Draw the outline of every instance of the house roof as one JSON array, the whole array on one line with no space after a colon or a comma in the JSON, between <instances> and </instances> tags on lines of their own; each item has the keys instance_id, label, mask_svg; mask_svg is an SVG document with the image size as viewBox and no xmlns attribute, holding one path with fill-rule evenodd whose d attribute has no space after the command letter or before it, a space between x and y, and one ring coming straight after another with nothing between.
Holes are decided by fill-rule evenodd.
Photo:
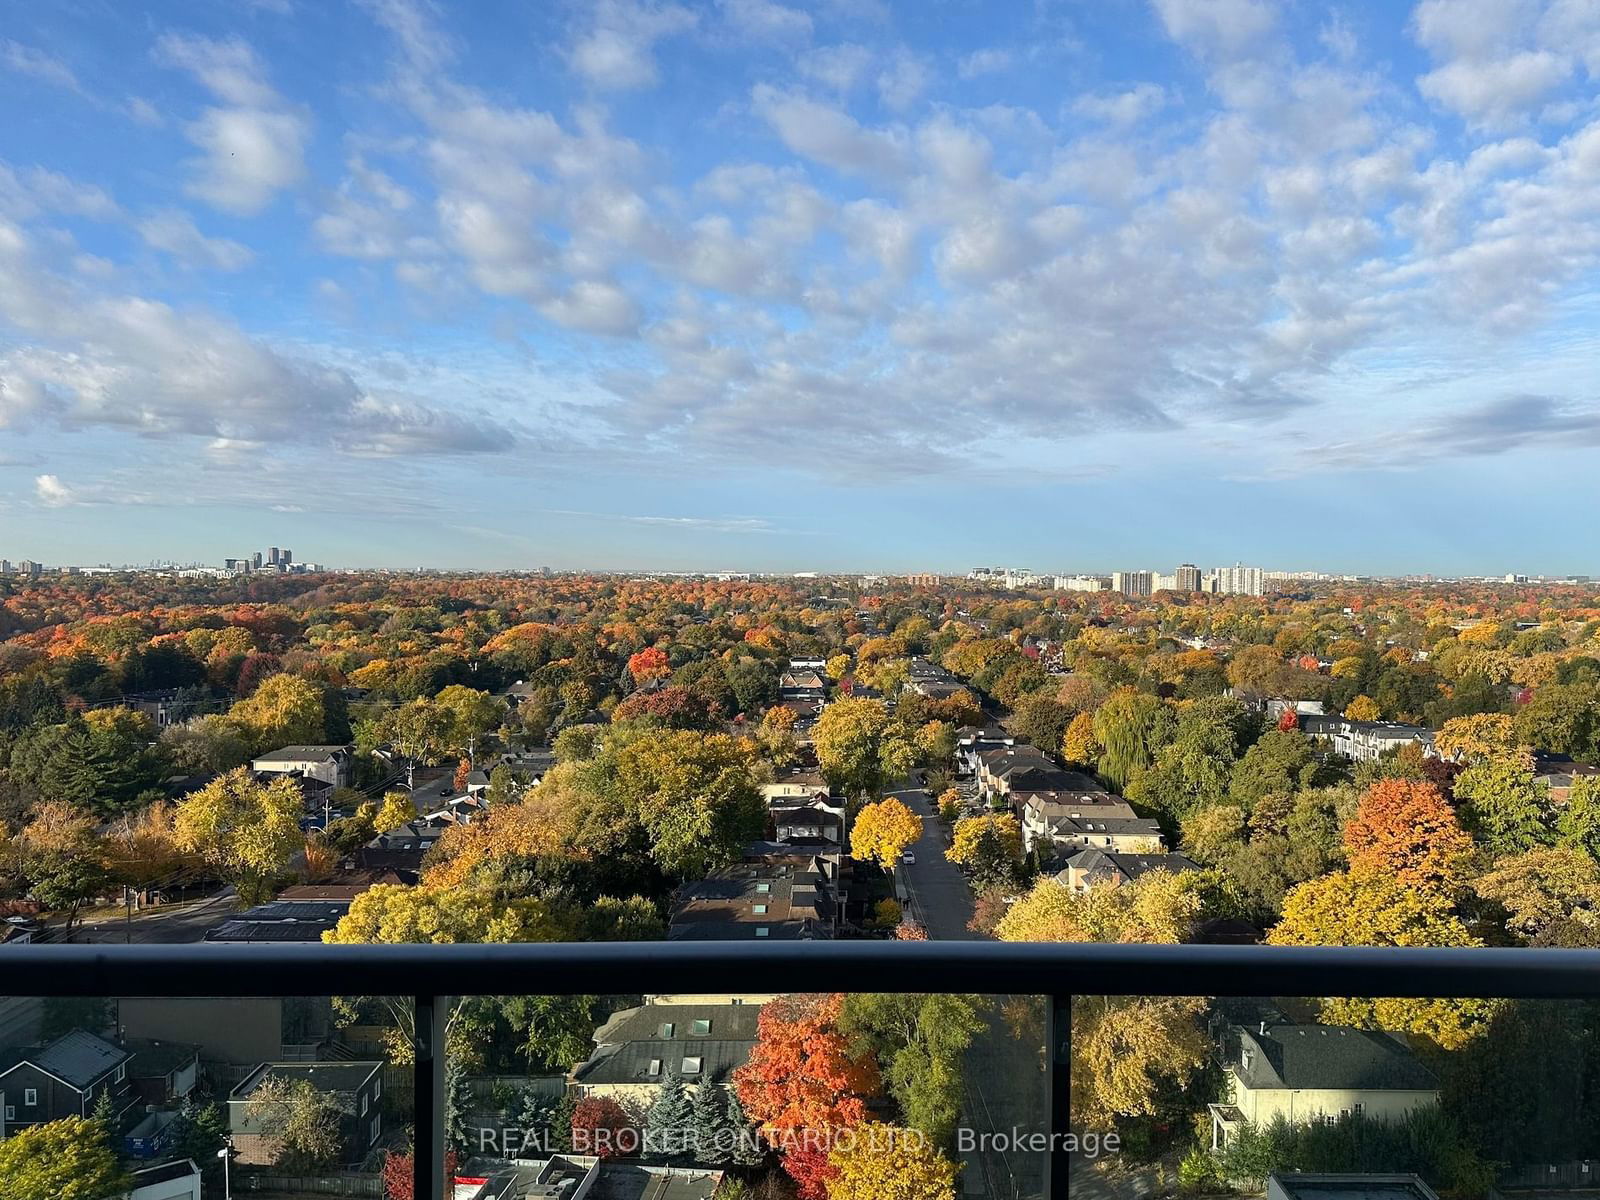
<instances>
[{"instance_id":1,"label":"house roof","mask_svg":"<svg viewBox=\"0 0 1600 1200\"><path fill-rule=\"evenodd\" d=\"M1440 1081L1417 1060L1409 1048L1387 1033L1338 1026L1266 1023L1263 1029L1238 1028L1239 1055L1233 1058L1232 1068L1246 1088L1276 1090L1289 1089L1437 1091ZM1249 1067L1243 1065L1245 1051L1249 1051Z\"/></svg>"},{"instance_id":2,"label":"house roof","mask_svg":"<svg viewBox=\"0 0 1600 1200\"><path fill-rule=\"evenodd\" d=\"M318 745L306 744L286 746L256 757L252 762L259 763L291 763L305 761L324 761L348 753L351 748L347 745Z\"/></svg>"},{"instance_id":3,"label":"house roof","mask_svg":"<svg viewBox=\"0 0 1600 1200\"><path fill-rule=\"evenodd\" d=\"M756 1005L703 1004L687 1005L647 1005L615 1013L595 1034L596 1049L590 1058L573 1069L572 1080L585 1085L659 1082L667 1066L679 1067L683 1057L699 1057L702 1061L701 1071L693 1079L724 1082L729 1072L746 1061L756 1041L760 1007ZM709 1033L697 1035L693 1032L695 1021L709 1022ZM652 1059L661 1061L662 1071L652 1075L649 1070Z\"/></svg>"},{"instance_id":4,"label":"house roof","mask_svg":"<svg viewBox=\"0 0 1600 1200\"><path fill-rule=\"evenodd\" d=\"M724 1173L690 1168L675 1168L606 1161L601 1163L597 1178L590 1195L595 1200L710 1200L722 1179Z\"/></svg>"},{"instance_id":5,"label":"house roof","mask_svg":"<svg viewBox=\"0 0 1600 1200\"><path fill-rule=\"evenodd\" d=\"M1284 1200L1437 1200L1436 1193L1415 1174L1377 1174L1357 1173L1326 1174L1275 1172L1269 1178L1267 1194L1270 1200L1280 1197Z\"/></svg>"},{"instance_id":6,"label":"house roof","mask_svg":"<svg viewBox=\"0 0 1600 1200\"><path fill-rule=\"evenodd\" d=\"M347 899L309 900L280 898L227 918L205 933L205 942L253 943L320 942L322 933L335 927L349 911L351 901Z\"/></svg>"},{"instance_id":7,"label":"house roof","mask_svg":"<svg viewBox=\"0 0 1600 1200\"><path fill-rule=\"evenodd\" d=\"M161 1078L180 1070L198 1058L199 1050L197 1046L183 1043L136 1039L127 1039L125 1044L131 1055L126 1067L128 1076L138 1079Z\"/></svg>"},{"instance_id":8,"label":"house roof","mask_svg":"<svg viewBox=\"0 0 1600 1200\"><path fill-rule=\"evenodd\" d=\"M1131 881L1150 871L1159 869L1176 873L1200 869L1199 864L1180 853L1134 854L1087 848L1073 855L1068 861L1068 868L1092 879L1115 877Z\"/></svg>"},{"instance_id":9,"label":"house roof","mask_svg":"<svg viewBox=\"0 0 1600 1200\"><path fill-rule=\"evenodd\" d=\"M278 1078L292 1081L303 1080L310 1083L319 1091L329 1094L354 1094L384 1066L381 1061L341 1061L337 1062L305 1062L265 1063L258 1066L229 1093L230 1100L246 1100L267 1078Z\"/></svg>"},{"instance_id":10,"label":"house roof","mask_svg":"<svg viewBox=\"0 0 1600 1200\"><path fill-rule=\"evenodd\" d=\"M26 1063L81 1091L85 1090L130 1058L129 1052L87 1031L72 1030L47 1046L21 1052L15 1061L5 1066L4 1072Z\"/></svg>"},{"instance_id":11,"label":"house roof","mask_svg":"<svg viewBox=\"0 0 1600 1200\"><path fill-rule=\"evenodd\" d=\"M1161 833L1159 823L1153 819L1098 816L1092 813L1086 816L1074 817L1067 816L1050 818L1048 824L1053 832L1067 834L1125 836L1157 836Z\"/></svg>"}]
</instances>

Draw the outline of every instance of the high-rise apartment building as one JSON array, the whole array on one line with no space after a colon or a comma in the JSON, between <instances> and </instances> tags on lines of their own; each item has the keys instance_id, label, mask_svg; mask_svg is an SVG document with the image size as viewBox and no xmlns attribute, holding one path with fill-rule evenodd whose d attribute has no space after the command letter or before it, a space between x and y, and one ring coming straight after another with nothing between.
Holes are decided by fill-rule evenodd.
<instances>
[{"instance_id":1,"label":"high-rise apartment building","mask_svg":"<svg viewBox=\"0 0 1600 1200\"><path fill-rule=\"evenodd\" d=\"M1226 594L1261 595L1264 591L1264 573L1261 567L1246 567L1239 563L1231 567L1218 567L1216 573L1216 591Z\"/></svg>"},{"instance_id":2,"label":"high-rise apartment building","mask_svg":"<svg viewBox=\"0 0 1600 1200\"><path fill-rule=\"evenodd\" d=\"M289 566L293 564L293 555L291 549L285 548L281 551L279 562L287 570Z\"/></svg>"},{"instance_id":3,"label":"high-rise apartment building","mask_svg":"<svg viewBox=\"0 0 1600 1200\"><path fill-rule=\"evenodd\" d=\"M1175 572L1175 591L1197 592L1201 590L1201 581L1202 577L1200 569L1192 564L1185 563L1178 566Z\"/></svg>"},{"instance_id":4,"label":"high-rise apartment building","mask_svg":"<svg viewBox=\"0 0 1600 1200\"><path fill-rule=\"evenodd\" d=\"M268 563L274 566L278 565L280 560L280 553L279 548L274 546L269 548L268 555Z\"/></svg>"},{"instance_id":5,"label":"high-rise apartment building","mask_svg":"<svg viewBox=\"0 0 1600 1200\"><path fill-rule=\"evenodd\" d=\"M1123 572L1119 571L1112 574L1111 589L1124 595L1133 597L1151 596L1153 579L1150 571Z\"/></svg>"},{"instance_id":6,"label":"high-rise apartment building","mask_svg":"<svg viewBox=\"0 0 1600 1200\"><path fill-rule=\"evenodd\" d=\"M260 569L263 565L263 557L262 553L258 551L253 553L251 560L251 564L254 569Z\"/></svg>"}]
</instances>

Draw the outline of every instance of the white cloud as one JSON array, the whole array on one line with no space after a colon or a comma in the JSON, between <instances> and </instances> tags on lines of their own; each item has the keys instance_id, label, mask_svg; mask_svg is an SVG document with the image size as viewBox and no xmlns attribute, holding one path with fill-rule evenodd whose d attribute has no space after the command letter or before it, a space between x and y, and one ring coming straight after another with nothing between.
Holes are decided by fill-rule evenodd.
<instances>
[{"instance_id":1,"label":"white cloud","mask_svg":"<svg viewBox=\"0 0 1600 1200\"><path fill-rule=\"evenodd\" d=\"M718 0L718 7L723 17L736 32L752 40L782 43L808 40L813 30L812 18L805 11L778 3L773 0Z\"/></svg>"},{"instance_id":2,"label":"white cloud","mask_svg":"<svg viewBox=\"0 0 1600 1200\"><path fill-rule=\"evenodd\" d=\"M298 184L305 175L304 152L311 125L303 112L286 104L270 84L255 53L238 37L224 40L169 34L158 42L156 52L159 62L189 72L222 103L208 108L187 126L187 136L203 155L195 161L191 193L222 210L241 216L253 216L266 208L278 192Z\"/></svg>"},{"instance_id":3,"label":"white cloud","mask_svg":"<svg viewBox=\"0 0 1600 1200\"><path fill-rule=\"evenodd\" d=\"M957 72L960 78L967 80L1007 70L1013 64L1014 56L1011 51L1003 48L984 48L962 56L957 65Z\"/></svg>"},{"instance_id":4,"label":"white cloud","mask_svg":"<svg viewBox=\"0 0 1600 1200\"><path fill-rule=\"evenodd\" d=\"M74 92L82 93L83 89L74 72L60 59L36 48L7 39L0 41L0 66L13 72Z\"/></svg>"},{"instance_id":5,"label":"white cloud","mask_svg":"<svg viewBox=\"0 0 1600 1200\"><path fill-rule=\"evenodd\" d=\"M801 74L841 94L851 92L861 81L872 63L873 53L862 45L850 43L815 48L803 55L798 64Z\"/></svg>"},{"instance_id":6,"label":"white cloud","mask_svg":"<svg viewBox=\"0 0 1600 1200\"><path fill-rule=\"evenodd\" d=\"M238 271L254 261L255 255L248 247L226 238L210 237L202 234L188 214L175 210L167 210L151 215L138 223L137 230L147 244L165 252L187 265L225 271Z\"/></svg>"},{"instance_id":7,"label":"white cloud","mask_svg":"<svg viewBox=\"0 0 1600 1200\"><path fill-rule=\"evenodd\" d=\"M670 3L649 3L644 0L601 0L593 6L591 27L577 38L567 54L570 67L595 87L605 90L631 90L653 85L659 77L653 51L657 41L693 29L698 19L689 8Z\"/></svg>"},{"instance_id":8,"label":"white cloud","mask_svg":"<svg viewBox=\"0 0 1600 1200\"><path fill-rule=\"evenodd\" d=\"M773 127L785 144L796 153L835 169L858 173L894 173L903 168L903 150L896 140L885 133L867 130L843 110L801 96L780 92L766 85L757 85L752 94L754 107Z\"/></svg>"},{"instance_id":9,"label":"white cloud","mask_svg":"<svg viewBox=\"0 0 1600 1200\"><path fill-rule=\"evenodd\" d=\"M1118 129L1123 129L1139 124L1160 112L1169 103L1165 88L1153 83L1140 83L1129 89L1108 95L1087 95L1078 97L1072 104L1072 111L1093 120L1099 121Z\"/></svg>"},{"instance_id":10,"label":"white cloud","mask_svg":"<svg viewBox=\"0 0 1600 1200\"><path fill-rule=\"evenodd\" d=\"M889 64L878 76L877 85L880 99L891 111L904 112L918 101L934 80L928 65L907 51L901 50L894 55Z\"/></svg>"},{"instance_id":11,"label":"white cloud","mask_svg":"<svg viewBox=\"0 0 1600 1200\"><path fill-rule=\"evenodd\" d=\"M54 474L40 474L35 479L35 497L38 502L47 507L69 507L80 502L72 489L67 486Z\"/></svg>"},{"instance_id":12,"label":"white cloud","mask_svg":"<svg viewBox=\"0 0 1600 1200\"><path fill-rule=\"evenodd\" d=\"M1154 7L1161 19L1169 36L1198 50L1230 58L1243 52L1277 27L1276 8L1262 0L1153 0Z\"/></svg>"},{"instance_id":13,"label":"white cloud","mask_svg":"<svg viewBox=\"0 0 1600 1200\"><path fill-rule=\"evenodd\" d=\"M1527 50L1502 58L1480 61L1459 59L1419 78L1418 87L1427 98L1475 123L1497 128L1522 119L1571 75L1570 62L1552 52Z\"/></svg>"}]
</instances>

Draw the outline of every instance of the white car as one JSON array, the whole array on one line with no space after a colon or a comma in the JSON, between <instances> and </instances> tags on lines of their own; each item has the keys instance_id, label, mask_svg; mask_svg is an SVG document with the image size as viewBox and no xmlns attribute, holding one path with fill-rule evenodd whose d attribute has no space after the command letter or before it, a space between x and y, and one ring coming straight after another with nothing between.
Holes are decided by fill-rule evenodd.
<instances>
[{"instance_id":1,"label":"white car","mask_svg":"<svg viewBox=\"0 0 1600 1200\"><path fill-rule=\"evenodd\" d=\"M906 865L915 865L915 852L907 851L902 854L902 862Z\"/></svg>"}]
</instances>

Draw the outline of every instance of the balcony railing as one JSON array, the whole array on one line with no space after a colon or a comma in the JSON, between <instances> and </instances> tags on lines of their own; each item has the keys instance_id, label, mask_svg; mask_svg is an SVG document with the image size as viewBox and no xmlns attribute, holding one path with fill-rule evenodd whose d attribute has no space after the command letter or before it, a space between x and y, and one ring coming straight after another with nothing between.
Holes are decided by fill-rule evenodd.
<instances>
[{"instance_id":1,"label":"balcony railing","mask_svg":"<svg viewBox=\"0 0 1600 1200\"><path fill-rule=\"evenodd\" d=\"M1071 996L1380 997L1588 999L1600 996L1600 950L1299 948L1165 945L811 942L779 944L636 943L396 946L24 946L0 951L0 993L48 997L142 997L383 995L415 997L415 1197L440 1200L446 1195L444 1030L449 997L521 994L578 995L653 992L985 992L1046 996L1049 1153L1045 1171L1046 1196L1068 1194Z\"/></svg>"}]
</instances>

